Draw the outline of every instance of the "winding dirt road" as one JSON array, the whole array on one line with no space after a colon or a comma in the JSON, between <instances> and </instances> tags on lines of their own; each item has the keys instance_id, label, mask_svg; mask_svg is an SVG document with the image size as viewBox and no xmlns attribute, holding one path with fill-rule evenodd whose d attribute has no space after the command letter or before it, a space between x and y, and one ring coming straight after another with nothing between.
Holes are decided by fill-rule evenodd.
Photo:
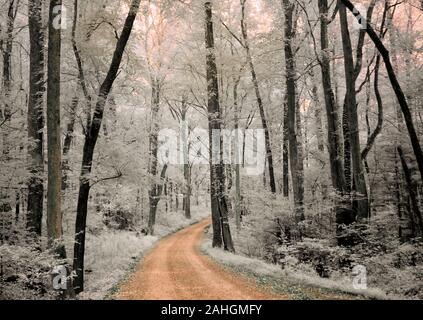
<instances>
[{"instance_id":1,"label":"winding dirt road","mask_svg":"<svg viewBox=\"0 0 423 320\"><path fill-rule=\"evenodd\" d=\"M156 246L143 258L137 270L123 286L117 295L117 299L134 300L224 300L259 300L286 299L288 297L266 292L259 288L250 280L225 270L200 252L199 248L205 228L212 222L208 219L180 231L158 242Z\"/></svg>"}]
</instances>

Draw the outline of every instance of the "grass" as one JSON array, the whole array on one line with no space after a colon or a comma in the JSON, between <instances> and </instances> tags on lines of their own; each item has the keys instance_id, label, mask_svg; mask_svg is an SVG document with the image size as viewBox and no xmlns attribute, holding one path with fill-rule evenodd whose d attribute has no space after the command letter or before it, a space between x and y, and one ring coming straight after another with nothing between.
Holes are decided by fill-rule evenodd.
<instances>
[{"instance_id":1,"label":"grass","mask_svg":"<svg viewBox=\"0 0 423 320\"><path fill-rule=\"evenodd\" d=\"M315 277L295 271L289 270L282 270L280 266L270 264L260 260L234 254L218 249L212 248L209 239L203 242L201 249L206 254L229 271L243 275L255 281L257 285L267 290L272 290L277 293L287 295L294 300L351 300L374 299L389 299L382 291L376 289L356 290L350 284L345 281L337 281Z\"/></svg>"}]
</instances>

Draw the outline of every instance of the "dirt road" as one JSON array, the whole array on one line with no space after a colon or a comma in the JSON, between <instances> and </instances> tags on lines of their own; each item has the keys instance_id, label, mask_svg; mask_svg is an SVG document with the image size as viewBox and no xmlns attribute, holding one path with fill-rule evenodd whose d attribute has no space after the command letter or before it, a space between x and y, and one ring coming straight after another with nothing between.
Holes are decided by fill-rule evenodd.
<instances>
[{"instance_id":1,"label":"dirt road","mask_svg":"<svg viewBox=\"0 0 423 320\"><path fill-rule=\"evenodd\" d=\"M160 241L142 260L137 270L123 286L117 295L117 299L142 300L217 300L221 299L230 300L257 300L286 299L287 297L263 291L246 278L225 270L200 252L199 248L205 228L212 222L208 219L180 231Z\"/></svg>"}]
</instances>

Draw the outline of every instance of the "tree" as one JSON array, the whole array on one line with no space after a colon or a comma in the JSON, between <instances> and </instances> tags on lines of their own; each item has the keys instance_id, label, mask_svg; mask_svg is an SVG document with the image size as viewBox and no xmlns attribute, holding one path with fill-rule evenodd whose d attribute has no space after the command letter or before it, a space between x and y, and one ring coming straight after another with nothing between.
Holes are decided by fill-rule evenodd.
<instances>
[{"instance_id":1,"label":"tree","mask_svg":"<svg viewBox=\"0 0 423 320\"><path fill-rule=\"evenodd\" d=\"M252 57L249 43L248 36L247 26L245 20L245 4L247 0L241 0L241 27L243 39L243 42L240 41L241 45L245 48L247 56L247 60L250 70L258 106L262 123L262 126L265 133L266 157L269 171L269 180L270 188L272 193L276 193L276 187L274 171L273 158L269 128L268 123L266 116L256 73Z\"/></svg>"},{"instance_id":2,"label":"tree","mask_svg":"<svg viewBox=\"0 0 423 320\"><path fill-rule=\"evenodd\" d=\"M14 37L14 25L19 4L19 1L12 0L8 0L8 5L7 14L5 39L0 39L0 50L2 51L3 61L3 67L2 90L4 105L0 113L0 120L3 125L10 125L12 114L12 102L11 98L12 86L12 56ZM2 240L10 230L12 219L11 214L12 208L10 202L10 193L8 188L2 188L0 192L0 210L3 229ZM2 136L2 144L3 142L2 154L5 162L10 162L10 152L9 131L4 129ZM16 192L16 197L19 197L19 191Z\"/></svg>"},{"instance_id":3,"label":"tree","mask_svg":"<svg viewBox=\"0 0 423 320\"><path fill-rule=\"evenodd\" d=\"M423 181L423 152L420 145L419 139L416 132L408 103L404 93L400 84L398 81L396 74L391 61L389 52L371 25L367 24L365 30L381 55L384 61L388 76L402 111L415 156L417 161L422 181ZM341 0L345 7L349 9L360 22L364 18L361 14L349 0Z\"/></svg>"},{"instance_id":4,"label":"tree","mask_svg":"<svg viewBox=\"0 0 423 320\"><path fill-rule=\"evenodd\" d=\"M368 195L363 164L361 154L361 149L359 133L359 127L357 111L357 105L355 82L355 73L351 42L346 11L346 7L341 3L339 3L339 10L341 29L342 41L344 56L344 63L346 87L347 91L344 106L347 111L348 130L351 156L352 161L353 191L353 200L357 206L357 218L360 220L366 220L369 216L369 208Z\"/></svg>"},{"instance_id":5,"label":"tree","mask_svg":"<svg viewBox=\"0 0 423 320\"><path fill-rule=\"evenodd\" d=\"M43 99L45 87L44 82L44 34L42 24L42 0L28 0L28 18L30 45L30 66L28 108L28 136L29 140L28 153L30 176L28 183L28 201L27 228L30 233L40 236L43 210L43 198L44 190L43 183L44 163L43 140L44 117L43 112Z\"/></svg>"},{"instance_id":6,"label":"tree","mask_svg":"<svg viewBox=\"0 0 423 320\"><path fill-rule=\"evenodd\" d=\"M184 164L183 165L184 181L185 179L184 191L183 207L184 209L186 219L191 219L191 194L192 190L191 179L191 166L189 162L189 145L188 141L189 135L189 129L186 117L188 108L185 99L183 98L180 112L181 116L182 126L182 144Z\"/></svg>"},{"instance_id":7,"label":"tree","mask_svg":"<svg viewBox=\"0 0 423 320\"><path fill-rule=\"evenodd\" d=\"M305 219L304 214L304 171L302 154L299 150L299 140L298 142L299 129L297 124L299 113L297 109L296 76L295 59L293 47L293 43L295 35L294 20L294 13L295 5L289 0L283 0L285 19L285 42L284 46L285 52L287 98L287 130L289 142L289 158L291 177L293 189L296 214L297 221L301 221Z\"/></svg>"},{"instance_id":8,"label":"tree","mask_svg":"<svg viewBox=\"0 0 423 320\"><path fill-rule=\"evenodd\" d=\"M154 235L154 228L156 217L157 208L161 195L163 186L162 185L162 181L165 177L166 167L163 168L162 173L159 178L157 177L158 171L158 145L159 123L160 96L161 92L161 81L154 76L152 76L152 91L151 114L151 124L149 140L149 152L150 156L149 165L149 173L152 180L151 183L149 193L150 209L149 214L148 225L149 233Z\"/></svg>"},{"instance_id":9,"label":"tree","mask_svg":"<svg viewBox=\"0 0 423 320\"><path fill-rule=\"evenodd\" d=\"M64 258L66 254L64 246L59 243L62 236L61 186L61 139L60 116L61 112L60 107L60 89L61 43L61 23L57 21L61 18L62 0L51 0L49 10L48 43L47 86L47 129L48 163L47 213L47 229L48 245L58 253L60 257Z\"/></svg>"},{"instance_id":10,"label":"tree","mask_svg":"<svg viewBox=\"0 0 423 320\"><path fill-rule=\"evenodd\" d=\"M209 142L210 180L210 187L213 231L213 247L221 247L223 238L224 249L233 252L234 248L229 226L227 209L224 192L225 192L224 181L224 166L221 159L214 159L214 140L219 140L218 146L221 151L222 141L220 136L221 126L221 118L219 100L219 93L215 52L214 43L213 22L212 15L212 6L211 2L205 2L205 13L206 21L205 40L207 53L206 58L207 87L208 99ZM213 137L218 132L219 138Z\"/></svg>"},{"instance_id":11,"label":"tree","mask_svg":"<svg viewBox=\"0 0 423 320\"><path fill-rule=\"evenodd\" d=\"M110 92L119 70L125 48L131 34L132 28L140 6L140 0L132 0L130 6L121 34L118 39L107 74L98 91L97 100L91 124L86 133L83 150L79 189L75 230L74 258L73 269L76 273L76 277L74 283L75 293L79 293L83 291L84 287L84 264L86 224L88 209L88 202L90 190L90 174L92 170L94 152L100 129L108 96Z\"/></svg>"}]
</instances>

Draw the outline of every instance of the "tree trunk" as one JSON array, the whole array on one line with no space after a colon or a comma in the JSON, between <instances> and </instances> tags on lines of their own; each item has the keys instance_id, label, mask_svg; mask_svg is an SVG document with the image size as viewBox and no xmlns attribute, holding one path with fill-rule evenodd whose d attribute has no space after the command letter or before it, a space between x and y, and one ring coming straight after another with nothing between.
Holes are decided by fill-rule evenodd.
<instances>
[{"instance_id":1,"label":"tree trunk","mask_svg":"<svg viewBox=\"0 0 423 320\"><path fill-rule=\"evenodd\" d=\"M213 136L217 131L220 136L221 128L221 117L219 101L219 94L216 63L213 30L212 7L211 2L205 2L206 25L205 40L207 53L206 60L208 103L209 137L210 175L210 187L213 229L213 247L222 247L222 237L225 250L234 252L234 248L230 231L227 208L225 200L224 171L224 166L221 159L215 163L213 155L216 151L213 147L214 140ZM222 146L222 141L219 136L220 151Z\"/></svg>"},{"instance_id":2,"label":"tree trunk","mask_svg":"<svg viewBox=\"0 0 423 320\"><path fill-rule=\"evenodd\" d=\"M166 176L167 166L168 168L167 164L165 164L162 169L160 176L160 182L155 182L153 188L149 192L150 209L149 214L148 226L148 230L149 234L154 235L154 228L156 220L157 207L161 197L163 190L163 182Z\"/></svg>"},{"instance_id":3,"label":"tree trunk","mask_svg":"<svg viewBox=\"0 0 423 320\"><path fill-rule=\"evenodd\" d=\"M236 133L235 136L235 152L234 150L235 158L235 219L237 231L241 229L241 178L240 174L241 174L240 170L241 166L240 149L240 144L238 131L239 129L239 116L238 93L238 88L241 77L240 79L240 75L237 79L234 79L233 93L234 113L234 128Z\"/></svg>"},{"instance_id":4,"label":"tree trunk","mask_svg":"<svg viewBox=\"0 0 423 320\"><path fill-rule=\"evenodd\" d=\"M411 174L406 161L401 147L397 148L399 154L405 178L407 188L410 199L411 209L410 216L414 215L416 217L418 228L420 231L420 236L423 236L423 224L422 215L419 206L418 200L413 186ZM411 219L413 224L415 224L414 219ZM416 228L416 226L413 226L414 231Z\"/></svg>"},{"instance_id":5,"label":"tree trunk","mask_svg":"<svg viewBox=\"0 0 423 320\"><path fill-rule=\"evenodd\" d=\"M68 173L70 169L69 164L69 153L73 138L74 129L76 117L76 111L79 101L78 97L74 97L71 103L69 114L69 118L66 131L63 145L62 158L62 191L65 191L67 187Z\"/></svg>"},{"instance_id":6,"label":"tree trunk","mask_svg":"<svg viewBox=\"0 0 423 320\"><path fill-rule=\"evenodd\" d=\"M12 108L11 107L11 92L12 88L11 84L12 72L12 61L14 21L16 16L17 6L15 10L15 0L8 0L7 20L6 24L5 47L3 48L3 41L2 39L0 48L3 54L3 77L2 81L3 87L3 93L4 105L3 110L0 110L0 119L2 123L7 125L10 124ZM0 219L2 223L3 229L2 231L7 238L11 231L13 216L12 218L11 194L10 190L7 188L2 189L0 196ZM10 154L9 131L7 130L3 130L2 139L3 147L2 154L6 163L10 161Z\"/></svg>"},{"instance_id":7,"label":"tree trunk","mask_svg":"<svg viewBox=\"0 0 423 320\"><path fill-rule=\"evenodd\" d=\"M149 152L150 156L149 163L149 172L151 183L149 192L150 210L149 220L148 222L149 234L154 234L154 228L156 217L157 206L158 202L157 195L159 186L161 183L157 182L158 166L158 158L157 160L158 152L159 115L160 99L160 94L161 88L160 81L154 77L152 81L151 124L149 140Z\"/></svg>"},{"instance_id":8,"label":"tree trunk","mask_svg":"<svg viewBox=\"0 0 423 320\"><path fill-rule=\"evenodd\" d=\"M42 23L42 0L28 0L28 18L30 41L30 64L28 114L28 136L29 142L28 149L28 153L30 177L28 183L27 227L28 231L32 234L41 236L41 228L43 208L43 199L44 189L43 184L44 164L43 141L44 115L43 117L43 97L45 89L44 84L44 37Z\"/></svg>"},{"instance_id":9,"label":"tree trunk","mask_svg":"<svg viewBox=\"0 0 423 320\"><path fill-rule=\"evenodd\" d=\"M188 125L186 122L187 107L185 101L183 101L181 110L182 132L183 153L184 161L183 170L185 183L184 190L184 196L183 205L186 219L191 219L191 201L190 203L191 197L191 169L189 161L189 147L188 143L189 135L189 130Z\"/></svg>"},{"instance_id":10,"label":"tree trunk","mask_svg":"<svg viewBox=\"0 0 423 320\"><path fill-rule=\"evenodd\" d=\"M60 116L60 89L61 43L61 26L56 25L56 21L61 14L62 6L62 0L51 0L49 11L48 43L47 88L47 119L48 165L47 211L47 235L49 247L56 251L60 258L64 258L66 254L64 246L60 243L62 236L61 186L61 139Z\"/></svg>"},{"instance_id":11,"label":"tree trunk","mask_svg":"<svg viewBox=\"0 0 423 320\"><path fill-rule=\"evenodd\" d=\"M355 83L356 78L355 73L350 34L349 32L346 8L344 4L339 1L339 9L341 29L343 49L344 53L344 62L346 86L347 89L345 106L347 110L349 129L349 136L351 149L352 169L353 183L354 187L353 194L353 200L356 205L357 211L357 218L362 221L365 221L369 216L369 210L368 195L363 164L361 156L361 149L359 133L359 127L357 111L357 107Z\"/></svg>"},{"instance_id":12,"label":"tree trunk","mask_svg":"<svg viewBox=\"0 0 423 320\"><path fill-rule=\"evenodd\" d=\"M404 93L398 81L396 74L392 65L389 52L370 24L367 24L366 28L366 32L372 40L384 61L391 84L401 108L414 152L418 165L422 182L423 180L423 151L422 151L417 133L415 129L412 117L408 103ZM349 0L340 0L359 20L361 16L360 13Z\"/></svg>"},{"instance_id":13,"label":"tree trunk","mask_svg":"<svg viewBox=\"0 0 423 320\"><path fill-rule=\"evenodd\" d=\"M286 198L290 197L289 196L289 143L288 122L288 105L286 101L284 103L283 130L283 196Z\"/></svg>"},{"instance_id":14,"label":"tree trunk","mask_svg":"<svg viewBox=\"0 0 423 320\"><path fill-rule=\"evenodd\" d=\"M294 17L294 4L289 0L283 0L285 16L285 45L286 77L287 96L288 114L287 114L289 145L289 157L292 185L293 183L293 191L296 216L296 221L301 221L305 219L304 214L304 173L302 153L299 149L298 137L299 133L298 129L296 81L296 77L295 58L292 46L295 34L294 33L293 21Z\"/></svg>"},{"instance_id":15,"label":"tree trunk","mask_svg":"<svg viewBox=\"0 0 423 320\"><path fill-rule=\"evenodd\" d=\"M250 49L248 37L247 28L245 20L245 4L246 0L241 0L241 9L242 13L241 24L241 28L244 42L244 46L246 51L248 64L250 69L253 84L259 109L263 130L265 131L265 135L266 157L268 166L269 174L269 180L270 188L272 193L276 193L276 187L274 171L273 160L273 156L269 129L260 90L256 73Z\"/></svg>"},{"instance_id":16,"label":"tree trunk","mask_svg":"<svg viewBox=\"0 0 423 320\"><path fill-rule=\"evenodd\" d=\"M108 72L99 90L97 101L91 125L85 137L80 178L80 182L77 209L77 214L75 228L74 261L73 269L76 274L74 283L75 293L79 293L83 291L84 287L84 264L85 242L86 223L90 186L89 175L92 170L92 164L95 146L97 141L102 122L105 105L113 84L116 78L125 48L130 36L132 29L140 4L140 0L132 0L129 11L124 24L123 29L116 46Z\"/></svg>"},{"instance_id":17,"label":"tree trunk","mask_svg":"<svg viewBox=\"0 0 423 320\"><path fill-rule=\"evenodd\" d=\"M344 231L344 227L349 225L354 222L354 217L349 203L345 201L344 197L347 190L344 168L342 160L341 144L342 142L339 124L338 110L335 99L335 95L332 87L331 70L329 55L328 24L328 0L319 0L319 7L321 30L320 38L321 40L321 50L322 54L320 62L322 77L322 83L325 101L327 121L327 129L328 149L330 161L330 166L332 185L336 192L335 205L335 211L337 227L337 239L339 245L348 244L348 239L343 236Z\"/></svg>"}]
</instances>

